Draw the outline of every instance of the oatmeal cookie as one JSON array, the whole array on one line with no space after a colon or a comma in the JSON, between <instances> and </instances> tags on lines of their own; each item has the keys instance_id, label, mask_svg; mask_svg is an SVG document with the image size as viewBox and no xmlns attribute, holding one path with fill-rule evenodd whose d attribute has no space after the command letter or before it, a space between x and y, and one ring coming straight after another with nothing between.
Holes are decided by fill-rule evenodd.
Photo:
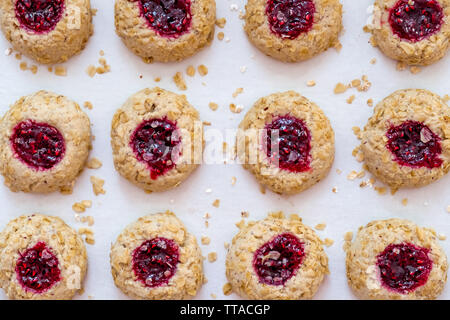
<instances>
[{"instance_id":1,"label":"oatmeal cookie","mask_svg":"<svg viewBox=\"0 0 450 320\"><path fill-rule=\"evenodd\" d=\"M290 219L285 219L282 213L273 213L263 220L248 223L244 225L233 239L228 251L226 262L226 276L231 285L234 292L247 299L295 300L312 298L318 289L328 271L328 258L323 249L322 242L313 230L303 224L299 218L294 216Z\"/></svg>"},{"instance_id":2,"label":"oatmeal cookie","mask_svg":"<svg viewBox=\"0 0 450 320\"><path fill-rule=\"evenodd\" d=\"M7 40L11 42L13 49L28 56L40 63L47 64L52 64L64 62L84 49L88 40L93 33L92 16L90 4L90 0L0 0L0 26Z\"/></svg>"},{"instance_id":3,"label":"oatmeal cookie","mask_svg":"<svg viewBox=\"0 0 450 320\"><path fill-rule=\"evenodd\" d=\"M5 229L0 234L0 286L10 299L45 299L58 300L69 299L82 290L82 285L87 269L87 254L83 241L79 235L59 218L40 214L34 214L26 216L22 216L9 222Z\"/></svg>"},{"instance_id":4,"label":"oatmeal cookie","mask_svg":"<svg viewBox=\"0 0 450 320\"><path fill-rule=\"evenodd\" d=\"M338 0L248 0L246 5L245 22L244 28L250 41L260 50L267 55L285 62L296 62L306 60L340 43L338 37L342 29L342 6Z\"/></svg>"},{"instance_id":5,"label":"oatmeal cookie","mask_svg":"<svg viewBox=\"0 0 450 320\"><path fill-rule=\"evenodd\" d=\"M396 91L382 101L375 107L373 116L369 120L362 133L362 140L361 147L367 167L371 173L394 189L402 187L418 187L426 185L441 178L450 170L450 109L442 98L426 90L408 89Z\"/></svg>"},{"instance_id":6,"label":"oatmeal cookie","mask_svg":"<svg viewBox=\"0 0 450 320\"><path fill-rule=\"evenodd\" d=\"M206 46L210 45L214 37L216 10L215 0L175 0L171 1L151 0L115 0L115 22L116 32L128 48L147 62L157 61L161 62L178 61L182 60L193 55Z\"/></svg>"},{"instance_id":7,"label":"oatmeal cookie","mask_svg":"<svg viewBox=\"0 0 450 320\"><path fill-rule=\"evenodd\" d=\"M83 169L88 156L91 143L91 137L90 122L88 116L83 112L78 104L64 96L46 91L39 92L20 98L0 120L0 173L5 177L5 184L14 192L18 191L43 193L71 189L77 177Z\"/></svg>"},{"instance_id":8,"label":"oatmeal cookie","mask_svg":"<svg viewBox=\"0 0 450 320\"><path fill-rule=\"evenodd\" d=\"M258 182L266 186L277 193L292 194L300 192L310 187L326 177L332 165L334 158L334 133L328 119L320 108L314 103L294 91L276 93L258 100L245 116L239 127L237 139L237 151L239 159L243 164L244 168L254 174Z\"/></svg>"},{"instance_id":9,"label":"oatmeal cookie","mask_svg":"<svg viewBox=\"0 0 450 320\"><path fill-rule=\"evenodd\" d=\"M171 212L167 211L142 217L125 228L111 248L110 258L111 262L111 270L116 286L130 297L137 299L161 300L165 299L176 300L193 298L202 285L204 280L201 251L194 236L189 233L181 221Z\"/></svg>"},{"instance_id":10,"label":"oatmeal cookie","mask_svg":"<svg viewBox=\"0 0 450 320\"><path fill-rule=\"evenodd\" d=\"M142 189L149 191L164 191L176 187L193 172L201 161L203 137L202 128L198 113L188 102L184 95L180 95L158 88L144 89L131 96L115 114L112 121L111 138L115 168L121 175Z\"/></svg>"},{"instance_id":11,"label":"oatmeal cookie","mask_svg":"<svg viewBox=\"0 0 450 320\"><path fill-rule=\"evenodd\" d=\"M360 227L354 241L347 246L346 253L346 260L347 276L349 285L357 296L363 299L435 299L442 291L447 280L447 272L448 266L446 254L437 242L436 235L433 230L420 227L408 220L394 219L369 222L365 227Z\"/></svg>"},{"instance_id":12,"label":"oatmeal cookie","mask_svg":"<svg viewBox=\"0 0 450 320\"><path fill-rule=\"evenodd\" d=\"M450 29L450 0L376 0L374 6L373 22L368 26L373 35L373 44L377 46L386 56L410 65L429 65L441 59L446 53L449 45Z\"/></svg>"}]
</instances>

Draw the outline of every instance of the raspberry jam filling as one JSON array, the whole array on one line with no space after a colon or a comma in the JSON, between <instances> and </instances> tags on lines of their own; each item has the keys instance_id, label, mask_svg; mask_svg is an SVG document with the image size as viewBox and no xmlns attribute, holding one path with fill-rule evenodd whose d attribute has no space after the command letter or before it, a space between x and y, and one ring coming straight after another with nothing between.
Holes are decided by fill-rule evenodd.
<instances>
[{"instance_id":1,"label":"raspberry jam filling","mask_svg":"<svg viewBox=\"0 0 450 320\"><path fill-rule=\"evenodd\" d=\"M168 282L175 274L179 260L179 249L177 244L172 240L160 237L145 241L139 247L134 250L132 258L132 266L134 273L138 279L148 287L156 287L167 284Z\"/></svg>"},{"instance_id":2,"label":"raspberry jam filling","mask_svg":"<svg viewBox=\"0 0 450 320\"><path fill-rule=\"evenodd\" d=\"M37 33L43 33L48 32L54 29L61 18L64 11L64 0L17 0L15 6L15 14L22 27L30 31Z\"/></svg>"},{"instance_id":3,"label":"raspberry jam filling","mask_svg":"<svg viewBox=\"0 0 450 320\"><path fill-rule=\"evenodd\" d=\"M393 126L387 131L386 135L388 139L387 147L395 157L395 159L399 164L416 168L421 167L432 169L440 166L443 162L439 157L442 151L440 143L440 138L434 133L427 126L420 122L408 120L398 126Z\"/></svg>"},{"instance_id":4,"label":"raspberry jam filling","mask_svg":"<svg viewBox=\"0 0 450 320\"><path fill-rule=\"evenodd\" d=\"M394 33L402 39L407 40L412 42L416 42L424 39L439 31L443 22L444 13L438 1L434 0L399 0L390 11L389 16L389 22Z\"/></svg>"},{"instance_id":5,"label":"raspberry jam filling","mask_svg":"<svg viewBox=\"0 0 450 320\"><path fill-rule=\"evenodd\" d=\"M151 178L155 180L160 176L175 167L175 159L178 155L178 147L181 142L181 138L178 134L176 123L171 121L166 118L161 119L153 119L145 121L138 126L131 138L130 144L138 160L146 163L150 171Z\"/></svg>"},{"instance_id":6,"label":"raspberry jam filling","mask_svg":"<svg viewBox=\"0 0 450 320\"><path fill-rule=\"evenodd\" d=\"M65 151L65 144L64 139L60 132L54 127L45 123L38 123L32 120L27 120L17 124L10 139L13 150L17 157L33 169L40 170L50 169L63 159Z\"/></svg>"},{"instance_id":7,"label":"raspberry jam filling","mask_svg":"<svg viewBox=\"0 0 450 320\"><path fill-rule=\"evenodd\" d=\"M429 249L423 248L410 243L402 243L400 244L391 244L385 248L385 250L377 256L377 265L380 271L381 282L386 288L402 294L406 294L425 284L432 269L432 260L428 257Z\"/></svg>"},{"instance_id":8,"label":"raspberry jam filling","mask_svg":"<svg viewBox=\"0 0 450 320\"><path fill-rule=\"evenodd\" d=\"M288 115L275 118L272 122L266 125L265 129L266 153L271 163L278 163L279 168L293 172L303 172L309 170L311 158L310 152L311 148L311 135L306 125L303 121L291 116Z\"/></svg>"},{"instance_id":9,"label":"raspberry jam filling","mask_svg":"<svg viewBox=\"0 0 450 320\"><path fill-rule=\"evenodd\" d=\"M304 245L295 235L288 233L284 233L277 236L270 241L266 243L257 250L254 255L253 264L254 269L259 278L260 283L271 285L284 285L286 281L295 275L301 264L305 255L304 249Z\"/></svg>"},{"instance_id":10,"label":"raspberry jam filling","mask_svg":"<svg viewBox=\"0 0 450 320\"><path fill-rule=\"evenodd\" d=\"M150 27L154 30L161 36L173 38L178 37L189 30L192 18L191 13L191 0L138 0L141 13L146 19Z\"/></svg>"},{"instance_id":11,"label":"raspberry jam filling","mask_svg":"<svg viewBox=\"0 0 450 320\"><path fill-rule=\"evenodd\" d=\"M35 293L42 293L50 288L61 280L60 275L59 263L57 257L52 252L50 248L48 248L44 242L38 242L34 247L30 248L19 254L20 255L16 264L16 268L15 269L18 282L23 286L25 290L31 291Z\"/></svg>"},{"instance_id":12,"label":"raspberry jam filling","mask_svg":"<svg viewBox=\"0 0 450 320\"><path fill-rule=\"evenodd\" d=\"M293 39L297 38L301 33L305 33L311 30L314 20L315 6L313 0L268 0L267 2L266 11L271 31L275 34L282 38Z\"/></svg>"}]
</instances>

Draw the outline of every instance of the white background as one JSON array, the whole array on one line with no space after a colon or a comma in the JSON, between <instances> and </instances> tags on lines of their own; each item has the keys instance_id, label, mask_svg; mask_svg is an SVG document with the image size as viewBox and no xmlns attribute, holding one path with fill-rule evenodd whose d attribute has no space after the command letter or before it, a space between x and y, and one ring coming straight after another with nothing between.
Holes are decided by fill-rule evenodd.
<instances>
[{"instance_id":1,"label":"white background","mask_svg":"<svg viewBox=\"0 0 450 320\"><path fill-rule=\"evenodd\" d=\"M351 170L361 170L361 165L350 155L358 142L351 130L353 126L363 127L373 110L365 104L368 98L373 98L376 103L395 90L406 88L425 88L442 95L449 93L450 56L414 75L407 71L396 71L395 62L385 57L368 43L369 37L362 29L368 18L367 8L372 0L342 0L344 7L344 32L340 38L343 48L339 53L333 49L306 62L294 64L281 63L265 56L249 43L243 31L238 12L229 10L232 3L243 9L245 0L217 0L217 18L226 17L227 23L223 31L230 42L214 40L213 45L195 56L180 63L162 64L145 64L125 47L114 31L113 0L91 0L92 7L99 9L94 19L95 33L82 53L65 64L68 71L68 77L59 77L48 72L46 66L40 66L37 75L19 70L19 61L12 56L0 55L0 113L4 113L13 102L22 96L44 88L65 95L81 104L85 101L92 101L94 110L86 110L93 124L94 141L92 155L104 162L100 170L85 170L76 183L74 193L68 196L58 194L40 195L14 193L0 185L0 228L4 227L9 220L23 214L38 212L61 217L74 228L86 226L76 222L71 206L75 202L87 199L93 200L93 206L83 214L94 216L95 246L88 245L89 268L85 283L85 293L79 298L110 299L127 299L114 285L110 272L109 251L111 244L125 226L143 215L169 209L175 212L198 239L203 235L211 237L211 245L201 247L204 256L216 250L219 258L215 263L204 262L207 281L196 298L210 300L212 292L219 298L239 298L235 295L224 297L221 287L226 283L224 242L230 242L237 231L235 225L241 218L241 211L248 211L251 219L262 219L269 211L282 210L287 213L298 213L309 226L323 222L327 224L326 230L318 231L319 237L335 239L334 245L326 249L329 259L331 274L327 277L316 295L315 299L355 299L347 285L345 273L345 257L342 249L344 232L353 231L372 220L396 217L409 219L421 225L435 228L438 232L450 235L450 216L445 209L450 203L449 189L450 181L449 175L430 186L415 190L402 190L393 196L389 194L382 196L370 188L361 189L358 181L349 181L346 177ZM253 176L238 165L203 165L177 189L162 193L147 194L119 176L113 167L109 135L111 119L114 113L130 95L143 88L157 86L173 91L186 94L188 99L200 112L202 120L213 122L212 126L223 130L236 128L246 112L258 98L279 91L296 90L318 104L330 119L336 135L336 160L329 176L319 184L298 195L286 197L270 193L262 194ZM188 91L180 92L173 83L172 76L178 71L183 71L191 64L195 66L206 64L210 73L205 77L186 78ZM353 89L342 95L333 95L333 88L337 82L347 83L366 74L373 85L368 92L362 94ZM98 64L99 50L105 50L106 58L112 69L110 73L90 78L85 71L89 64ZM89 179L91 174L105 179L106 195L94 196ZM231 102L241 104L246 108L239 114L230 113L228 106ZM0 37L0 53L9 48L8 41ZM210 226L206 229L203 217L207 211L211 214ZM233 99L231 94L239 87L244 87L244 93ZM215 112L207 108L212 100L221 106ZM353 104L347 104L345 99L352 94L357 94ZM441 298L450 298L450 286L447 286ZM318 84L314 87L306 87L307 80L315 80ZM449 255L450 245L448 240L441 243ZM222 200L219 209L210 204L216 199ZM237 176L236 186L231 185L232 176ZM404 207L400 201L408 197L408 205ZM157 84L152 80L160 76L163 80ZM248 67L245 73L240 72L241 65ZM368 62L373 58L377 59L375 66ZM337 195L331 191L334 186L338 188ZM336 168L344 171L340 175L336 173ZM209 188L213 189L211 193L204 192Z\"/></svg>"}]
</instances>

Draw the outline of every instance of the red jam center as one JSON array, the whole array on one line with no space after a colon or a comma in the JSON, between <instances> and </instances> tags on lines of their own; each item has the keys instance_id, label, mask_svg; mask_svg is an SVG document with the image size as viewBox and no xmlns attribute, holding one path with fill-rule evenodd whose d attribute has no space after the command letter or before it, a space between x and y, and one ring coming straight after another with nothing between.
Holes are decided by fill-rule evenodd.
<instances>
[{"instance_id":1,"label":"red jam center","mask_svg":"<svg viewBox=\"0 0 450 320\"><path fill-rule=\"evenodd\" d=\"M432 260L428 257L429 249L416 246L410 243L402 243L400 244L391 244L385 248L385 250L377 256L377 265L380 271L380 275L382 283L385 287L401 294L406 294L425 284L432 269Z\"/></svg>"},{"instance_id":2,"label":"red jam center","mask_svg":"<svg viewBox=\"0 0 450 320\"><path fill-rule=\"evenodd\" d=\"M265 127L266 153L271 163L278 163L278 167L293 172L303 172L310 169L310 162L311 158L310 154L311 146L311 136L309 130L303 121L291 116L282 116L275 119Z\"/></svg>"},{"instance_id":3,"label":"red jam center","mask_svg":"<svg viewBox=\"0 0 450 320\"><path fill-rule=\"evenodd\" d=\"M172 240L160 237L145 241L139 247L134 250L132 260L132 268L137 278L148 287L157 287L168 283L169 280L174 276L179 260L179 252L178 245Z\"/></svg>"},{"instance_id":4,"label":"red jam center","mask_svg":"<svg viewBox=\"0 0 450 320\"><path fill-rule=\"evenodd\" d=\"M146 19L150 27L157 32L160 36L172 37L176 38L188 31L192 20L191 11L191 0L139 0L141 13Z\"/></svg>"},{"instance_id":5,"label":"red jam center","mask_svg":"<svg viewBox=\"0 0 450 320\"><path fill-rule=\"evenodd\" d=\"M37 293L42 293L60 281L60 272L58 259L46 245L44 242L39 242L33 247L28 249L21 253L16 265L16 275L19 283L27 290Z\"/></svg>"},{"instance_id":6,"label":"red jam center","mask_svg":"<svg viewBox=\"0 0 450 320\"><path fill-rule=\"evenodd\" d=\"M175 167L175 159L178 155L178 151L176 147L180 144L181 138L178 134L176 124L165 118L163 119L153 119L145 121L139 125L133 134L130 143L132 148L135 153L138 160L146 163L150 171L152 179L156 179L174 167Z\"/></svg>"},{"instance_id":7,"label":"red jam center","mask_svg":"<svg viewBox=\"0 0 450 320\"><path fill-rule=\"evenodd\" d=\"M399 0L390 11L389 22L394 33L402 39L407 40L412 42L416 42L424 39L439 31L443 22L444 13L438 1L434 0Z\"/></svg>"},{"instance_id":8,"label":"red jam center","mask_svg":"<svg viewBox=\"0 0 450 320\"><path fill-rule=\"evenodd\" d=\"M64 0L17 0L15 6L16 16L22 27L37 33L44 33L53 30L61 18L64 10Z\"/></svg>"},{"instance_id":9,"label":"red jam center","mask_svg":"<svg viewBox=\"0 0 450 320\"><path fill-rule=\"evenodd\" d=\"M387 147L395 157L395 159L399 164L412 167L425 167L430 169L438 167L444 162L439 157L442 151L440 143L439 144L440 138L430 130L427 126L419 122L409 120L398 126L392 127L387 131L386 135L388 139Z\"/></svg>"},{"instance_id":10,"label":"red jam center","mask_svg":"<svg viewBox=\"0 0 450 320\"><path fill-rule=\"evenodd\" d=\"M65 144L64 139L60 132L56 128L45 123L38 123L32 120L27 120L17 124L10 139L12 147L16 155L25 163L29 166L37 170L42 169L50 169L62 160L65 152Z\"/></svg>"},{"instance_id":11,"label":"red jam center","mask_svg":"<svg viewBox=\"0 0 450 320\"><path fill-rule=\"evenodd\" d=\"M269 23L272 32L283 38L291 39L295 39L302 33L308 32L312 27L314 20L315 6L313 0L268 0L267 2L266 13Z\"/></svg>"},{"instance_id":12,"label":"red jam center","mask_svg":"<svg viewBox=\"0 0 450 320\"><path fill-rule=\"evenodd\" d=\"M253 262L254 269L259 278L259 282L270 285L284 285L286 281L293 277L300 266L305 255L304 248L304 244L295 236L289 233L284 233L277 236L273 239L262 246L255 252Z\"/></svg>"}]
</instances>

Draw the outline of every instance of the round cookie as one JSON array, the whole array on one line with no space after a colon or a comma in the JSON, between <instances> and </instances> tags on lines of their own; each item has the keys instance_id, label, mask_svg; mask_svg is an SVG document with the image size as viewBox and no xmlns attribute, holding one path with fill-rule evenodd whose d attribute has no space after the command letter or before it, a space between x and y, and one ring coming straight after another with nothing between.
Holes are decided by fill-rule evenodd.
<instances>
[{"instance_id":1,"label":"round cookie","mask_svg":"<svg viewBox=\"0 0 450 320\"><path fill-rule=\"evenodd\" d=\"M153 192L164 191L176 187L193 172L201 161L203 144L203 134L198 112L189 104L184 95L179 95L159 88L147 89L140 91L130 97L120 109L116 111L112 121L111 140L115 169L124 177L142 189Z\"/></svg>"},{"instance_id":2,"label":"round cookie","mask_svg":"<svg viewBox=\"0 0 450 320\"><path fill-rule=\"evenodd\" d=\"M401 187L418 187L426 185L441 178L450 170L450 109L442 98L426 90L408 89L396 91L382 101L375 107L373 116L369 120L364 129L361 136L361 148L367 167L371 173L395 190Z\"/></svg>"},{"instance_id":3,"label":"round cookie","mask_svg":"<svg viewBox=\"0 0 450 320\"><path fill-rule=\"evenodd\" d=\"M22 216L11 221L0 234L0 286L10 299L45 299L58 300L69 299L82 290L82 285L87 269L87 254L83 241L79 235L59 218L40 214L33 214L26 216Z\"/></svg>"},{"instance_id":4,"label":"round cookie","mask_svg":"<svg viewBox=\"0 0 450 320\"><path fill-rule=\"evenodd\" d=\"M250 41L260 50L267 55L285 62L296 62L306 60L330 48L339 44L338 36L342 28L342 6L338 0L248 0L246 5L245 22L244 29Z\"/></svg>"},{"instance_id":5,"label":"round cookie","mask_svg":"<svg viewBox=\"0 0 450 320\"><path fill-rule=\"evenodd\" d=\"M202 259L201 251L194 236L188 233L182 222L171 212L167 211L142 217L125 228L111 248L110 258L111 262L111 270L116 286L127 295L135 299L164 300L162 299L177 300L193 298L204 282Z\"/></svg>"},{"instance_id":6,"label":"round cookie","mask_svg":"<svg viewBox=\"0 0 450 320\"><path fill-rule=\"evenodd\" d=\"M226 275L233 291L245 299L278 300L288 300L309 299L313 297L328 272L328 259L322 247L322 242L312 229L302 224L301 219L294 215L289 219L285 219L282 213L272 213L266 219L255 222L250 222L242 226L229 247L226 259Z\"/></svg>"},{"instance_id":7,"label":"round cookie","mask_svg":"<svg viewBox=\"0 0 450 320\"><path fill-rule=\"evenodd\" d=\"M353 242L345 244L347 276L349 285L357 296L362 299L435 299L442 291L446 282L448 265L446 254L437 242L436 234L433 230L420 227L408 220L394 219L369 222L365 227L360 227Z\"/></svg>"},{"instance_id":8,"label":"round cookie","mask_svg":"<svg viewBox=\"0 0 450 320\"><path fill-rule=\"evenodd\" d=\"M216 14L216 7L215 0L175 0L171 1L153 0L115 0L115 22L116 32L128 48L147 62L157 61L162 62L179 61L191 56L206 46L210 45L214 37L214 33Z\"/></svg>"},{"instance_id":9,"label":"round cookie","mask_svg":"<svg viewBox=\"0 0 450 320\"><path fill-rule=\"evenodd\" d=\"M89 38L93 33L92 17L90 0L0 0L0 26L7 40L11 42L13 49L28 56L40 63L47 64L52 64L65 62L71 57L83 50Z\"/></svg>"},{"instance_id":10,"label":"round cookie","mask_svg":"<svg viewBox=\"0 0 450 320\"><path fill-rule=\"evenodd\" d=\"M254 174L259 183L266 186L277 193L292 194L300 192L310 187L320 181L328 174L334 159L334 133L328 119L320 108L314 103L294 91L276 93L258 100L245 116L239 127L237 139L237 154L245 169Z\"/></svg>"},{"instance_id":11,"label":"round cookie","mask_svg":"<svg viewBox=\"0 0 450 320\"><path fill-rule=\"evenodd\" d=\"M411 65L429 65L441 59L446 53L449 45L450 29L450 0L376 0L374 6L374 12L372 24L368 26L373 35L372 42L375 45L386 55L391 58L405 63Z\"/></svg>"},{"instance_id":12,"label":"round cookie","mask_svg":"<svg viewBox=\"0 0 450 320\"><path fill-rule=\"evenodd\" d=\"M46 91L40 91L30 95L20 98L9 110L0 121L0 173L5 177L5 185L15 192L19 191L43 193L58 191L67 191L71 190L77 177L83 169L88 156L91 143L90 121L86 114L82 111L78 104L64 96Z\"/></svg>"}]
</instances>

